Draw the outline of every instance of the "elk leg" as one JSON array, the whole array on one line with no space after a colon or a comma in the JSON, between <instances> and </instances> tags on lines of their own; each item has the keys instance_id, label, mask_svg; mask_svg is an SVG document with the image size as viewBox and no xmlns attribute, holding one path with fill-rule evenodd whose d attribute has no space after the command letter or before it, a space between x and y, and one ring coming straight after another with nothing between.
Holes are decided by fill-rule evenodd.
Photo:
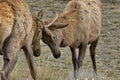
<instances>
[{"instance_id":1,"label":"elk leg","mask_svg":"<svg viewBox=\"0 0 120 80\"><path fill-rule=\"evenodd\" d=\"M3 41L0 41L0 55L3 55L3 50L2 49L3 45Z\"/></svg>"},{"instance_id":2,"label":"elk leg","mask_svg":"<svg viewBox=\"0 0 120 80\"><path fill-rule=\"evenodd\" d=\"M89 49L90 49L90 53L92 61L93 67L95 74L97 74L96 64L95 55L96 54L95 50L98 42L98 38L96 41L92 42Z\"/></svg>"},{"instance_id":3,"label":"elk leg","mask_svg":"<svg viewBox=\"0 0 120 80\"><path fill-rule=\"evenodd\" d=\"M32 75L33 80L37 80L36 73L33 62L33 52L31 46L27 46L22 49L24 50L27 62L30 69L31 77Z\"/></svg>"},{"instance_id":4,"label":"elk leg","mask_svg":"<svg viewBox=\"0 0 120 80\"><path fill-rule=\"evenodd\" d=\"M83 60L86 52L88 43L86 41L85 43L81 43L81 45L79 47L79 52L77 66L78 64L78 71L77 69L79 75L81 69L82 69Z\"/></svg>"},{"instance_id":5,"label":"elk leg","mask_svg":"<svg viewBox=\"0 0 120 80\"><path fill-rule=\"evenodd\" d=\"M1 76L0 80L8 80L6 76L5 77L5 72L3 71L1 71L0 74L1 75L0 78Z\"/></svg>"},{"instance_id":6,"label":"elk leg","mask_svg":"<svg viewBox=\"0 0 120 80\"><path fill-rule=\"evenodd\" d=\"M4 64L1 72L1 76L2 80L9 80L9 76L15 66L15 65L17 61L18 55L21 48L20 43L22 41L18 41L20 40L13 38L15 37L8 37L10 38L6 39L3 45L3 49L4 55L3 53Z\"/></svg>"},{"instance_id":7,"label":"elk leg","mask_svg":"<svg viewBox=\"0 0 120 80\"><path fill-rule=\"evenodd\" d=\"M74 76L75 80L77 80L77 61L76 50L75 49L70 47L70 48L72 55L72 61L74 68Z\"/></svg>"},{"instance_id":8,"label":"elk leg","mask_svg":"<svg viewBox=\"0 0 120 80\"><path fill-rule=\"evenodd\" d=\"M6 51L8 52L5 52L3 56L4 58L4 64L3 68L1 72L1 79L4 80L9 80L9 76L13 69L17 61L18 56L18 52L20 51L11 52L13 53Z\"/></svg>"}]
</instances>

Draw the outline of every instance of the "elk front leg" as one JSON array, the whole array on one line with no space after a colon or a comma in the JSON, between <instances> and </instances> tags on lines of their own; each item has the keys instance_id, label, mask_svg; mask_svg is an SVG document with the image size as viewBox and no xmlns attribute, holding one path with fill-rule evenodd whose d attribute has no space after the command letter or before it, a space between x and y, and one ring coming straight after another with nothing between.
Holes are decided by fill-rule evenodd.
<instances>
[{"instance_id":1,"label":"elk front leg","mask_svg":"<svg viewBox=\"0 0 120 80\"><path fill-rule=\"evenodd\" d=\"M3 41L0 41L0 55L3 55L3 50L2 49L3 45Z\"/></svg>"},{"instance_id":2,"label":"elk front leg","mask_svg":"<svg viewBox=\"0 0 120 80\"><path fill-rule=\"evenodd\" d=\"M98 38L97 40L91 43L90 48L90 53L92 61L93 67L95 74L97 74L96 63L95 56L96 52L95 51L98 41Z\"/></svg>"},{"instance_id":3,"label":"elk front leg","mask_svg":"<svg viewBox=\"0 0 120 80\"><path fill-rule=\"evenodd\" d=\"M35 69L33 61L33 52L31 46L27 46L22 49L24 50L27 62L30 69L31 77L32 75L33 80L37 80L36 72Z\"/></svg>"},{"instance_id":4,"label":"elk front leg","mask_svg":"<svg viewBox=\"0 0 120 80\"><path fill-rule=\"evenodd\" d=\"M90 48L90 53L92 62L93 68L95 74L96 80L100 80L99 79L97 75L96 60L95 57L96 52L95 52L98 41L99 37L97 40L91 43Z\"/></svg>"},{"instance_id":5,"label":"elk front leg","mask_svg":"<svg viewBox=\"0 0 120 80\"><path fill-rule=\"evenodd\" d=\"M78 65L77 67L77 62L76 49L71 47L70 48L72 55L72 61L74 68L74 79L77 80L78 75L77 77L77 71Z\"/></svg>"},{"instance_id":6,"label":"elk front leg","mask_svg":"<svg viewBox=\"0 0 120 80\"><path fill-rule=\"evenodd\" d=\"M86 52L88 43L86 41L85 43L81 43L81 45L79 47L79 53L77 65L78 65L78 74L79 74L81 69L82 69L83 60Z\"/></svg>"}]
</instances>

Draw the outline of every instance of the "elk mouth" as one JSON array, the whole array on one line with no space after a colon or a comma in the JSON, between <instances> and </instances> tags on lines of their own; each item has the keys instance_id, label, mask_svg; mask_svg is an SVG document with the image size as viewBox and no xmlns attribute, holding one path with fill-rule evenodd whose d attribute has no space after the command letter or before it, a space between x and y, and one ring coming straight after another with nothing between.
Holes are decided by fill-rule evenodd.
<instances>
[{"instance_id":1,"label":"elk mouth","mask_svg":"<svg viewBox=\"0 0 120 80\"><path fill-rule=\"evenodd\" d=\"M41 54L39 49L35 51L34 51L33 55L36 57L39 57L40 55Z\"/></svg>"},{"instance_id":2,"label":"elk mouth","mask_svg":"<svg viewBox=\"0 0 120 80\"><path fill-rule=\"evenodd\" d=\"M60 58L61 54L61 53L57 54L53 54L54 58L56 58L56 59Z\"/></svg>"},{"instance_id":3,"label":"elk mouth","mask_svg":"<svg viewBox=\"0 0 120 80\"><path fill-rule=\"evenodd\" d=\"M56 59L60 58L61 54L60 50L58 49L60 48L52 47L54 46L50 47L51 49L51 51L55 59L56 57Z\"/></svg>"}]
</instances>

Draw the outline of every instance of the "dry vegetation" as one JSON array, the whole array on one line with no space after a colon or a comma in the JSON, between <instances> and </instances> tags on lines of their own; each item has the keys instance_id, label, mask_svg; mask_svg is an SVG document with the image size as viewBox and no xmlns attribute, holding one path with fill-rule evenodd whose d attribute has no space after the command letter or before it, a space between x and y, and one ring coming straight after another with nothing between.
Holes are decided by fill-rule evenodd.
<instances>
[{"instance_id":1,"label":"dry vegetation","mask_svg":"<svg viewBox=\"0 0 120 80\"><path fill-rule=\"evenodd\" d=\"M119 80L120 78L120 6L119 2L117 5L117 3L113 5L114 4L103 3L103 28L100 36L100 40L97 49L97 56L96 54L97 62L97 66L100 80ZM40 57L36 58L34 58L34 61L36 65L38 76L39 80L72 80L72 76L73 68L71 59L71 55L68 48L61 48L62 54L61 58L59 59L54 59L51 53L49 48L44 44L42 42L42 53ZM26 0L31 7L31 10L34 15L42 8L44 9L44 18L49 18L54 16L55 12L61 13L63 10L67 2L66 0ZM11 75L12 76L11 80L32 80L31 76L30 76L28 67L23 53L21 52L18 62L14 70ZM82 78L92 78L94 77L89 52L87 52L87 53L84 60L83 71L81 74ZM0 57L0 68L2 68L3 62L2 57Z\"/></svg>"}]
</instances>

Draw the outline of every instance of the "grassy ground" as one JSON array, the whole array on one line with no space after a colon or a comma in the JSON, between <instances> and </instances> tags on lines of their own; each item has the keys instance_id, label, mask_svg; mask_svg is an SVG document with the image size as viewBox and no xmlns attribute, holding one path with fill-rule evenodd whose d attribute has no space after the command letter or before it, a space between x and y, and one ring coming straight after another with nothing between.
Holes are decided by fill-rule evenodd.
<instances>
[{"instance_id":1,"label":"grassy ground","mask_svg":"<svg viewBox=\"0 0 120 80\"><path fill-rule=\"evenodd\" d=\"M98 73L100 80L120 80L120 6L119 6L120 4L116 4L112 5L111 4L103 3L103 28L100 36L100 40L96 51L97 52L96 57L97 61L97 65ZM61 48L62 54L61 58L59 59L54 59L51 53L49 48L44 44L42 42L42 53L40 57L36 58L34 58L34 60L37 70L39 80L72 80L72 76L73 68L71 59L71 55L69 49L70 48ZM31 11L35 16L40 9L41 7L44 11L44 19L47 19L55 16L55 12L59 13L58 14L62 13L62 12L64 8L67 3L67 1L63 0L26 0L26 1L31 7ZM28 67L23 53L21 52L16 66L13 71L11 75L11 80L32 80L31 75L30 77L29 69ZM88 50L84 60L83 69L81 74L82 74L81 78L92 78L94 77L89 52ZM2 68L3 62L2 57L0 57L0 68Z\"/></svg>"}]
</instances>

